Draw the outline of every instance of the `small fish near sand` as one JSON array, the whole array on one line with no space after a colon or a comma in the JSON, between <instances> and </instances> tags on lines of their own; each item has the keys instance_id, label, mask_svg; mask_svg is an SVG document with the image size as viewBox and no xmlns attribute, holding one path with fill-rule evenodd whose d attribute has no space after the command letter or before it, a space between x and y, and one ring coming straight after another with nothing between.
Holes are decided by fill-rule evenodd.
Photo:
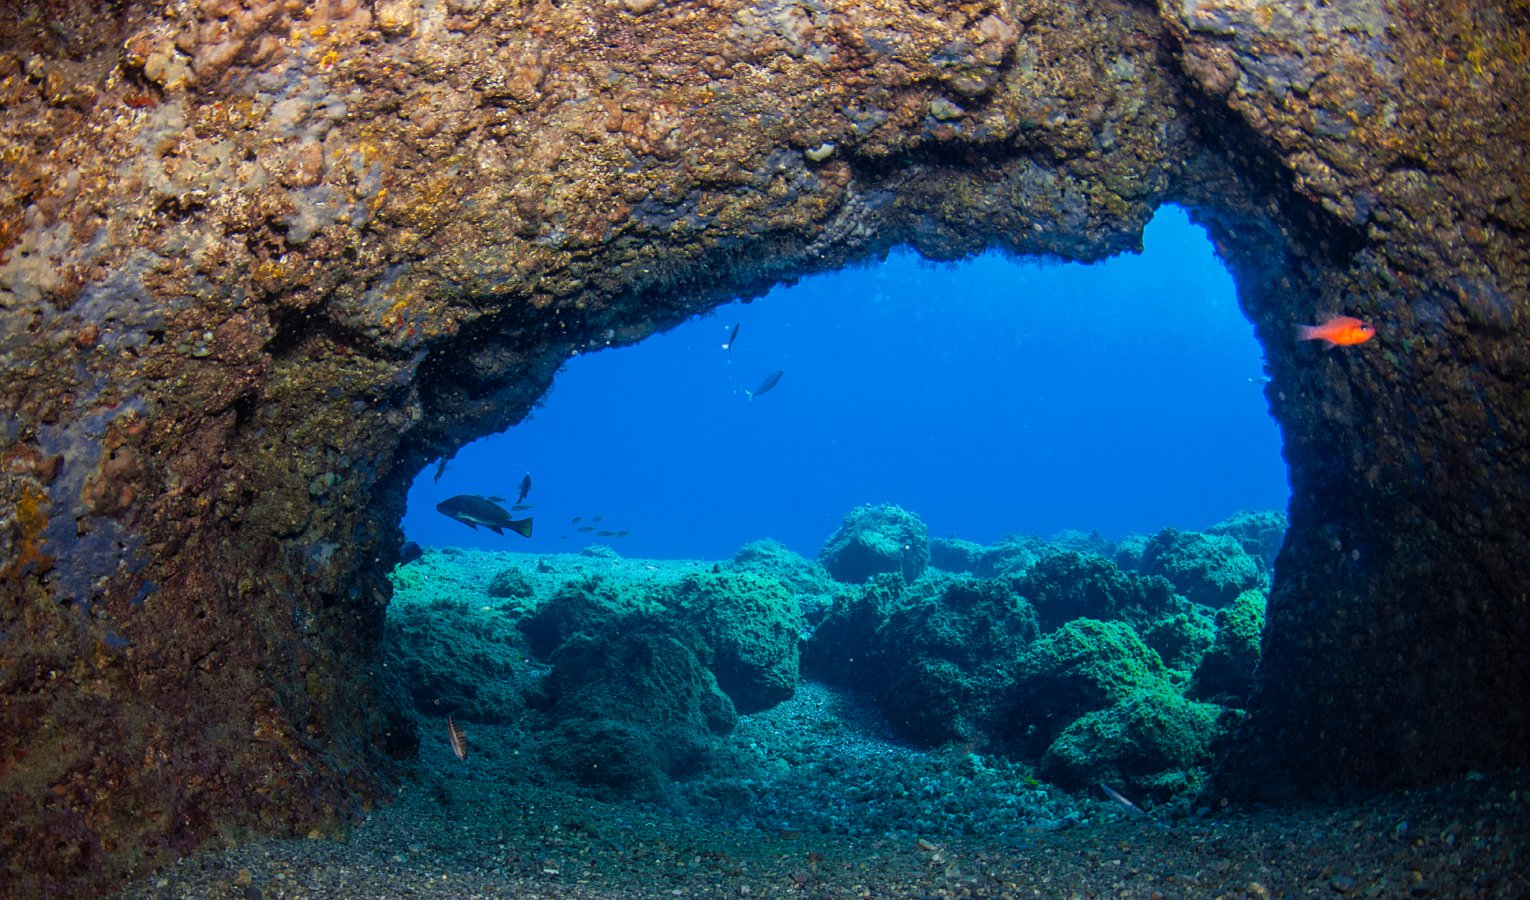
<instances>
[{"instance_id":1,"label":"small fish near sand","mask_svg":"<svg viewBox=\"0 0 1530 900\"><path fill-rule=\"evenodd\" d=\"M436 509L443 514L474 529L481 525L498 534L503 534L503 530L507 528L525 537L531 537L533 518L513 519L507 511L489 499L474 495L457 495L437 504Z\"/></svg>"},{"instance_id":2,"label":"small fish near sand","mask_svg":"<svg viewBox=\"0 0 1530 900\"><path fill-rule=\"evenodd\" d=\"M524 503L532 485L531 477L528 471L523 478L519 486L519 490L516 502L517 505Z\"/></svg>"},{"instance_id":3,"label":"small fish near sand","mask_svg":"<svg viewBox=\"0 0 1530 900\"><path fill-rule=\"evenodd\" d=\"M1326 350L1338 346L1351 346L1363 343L1371 339L1375 334L1375 329L1369 324L1357 318L1348 316L1332 316L1317 325L1297 325L1298 340L1321 340L1327 342Z\"/></svg>"},{"instance_id":4,"label":"small fish near sand","mask_svg":"<svg viewBox=\"0 0 1530 900\"><path fill-rule=\"evenodd\" d=\"M461 760L465 761L467 754L467 747L464 733L455 724L452 716L448 714L448 732L450 744L455 755Z\"/></svg>"},{"instance_id":5,"label":"small fish near sand","mask_svg":"<svg viewBox=\"0 0 1530 900\"><path fill-rule=\"evenodd\" d=\"M767 376L754 391L744 390L750 400L757 396L765 394L774 388L780 381L784 374L784 370L777 370Z\"/></svg>"}]
</instances>

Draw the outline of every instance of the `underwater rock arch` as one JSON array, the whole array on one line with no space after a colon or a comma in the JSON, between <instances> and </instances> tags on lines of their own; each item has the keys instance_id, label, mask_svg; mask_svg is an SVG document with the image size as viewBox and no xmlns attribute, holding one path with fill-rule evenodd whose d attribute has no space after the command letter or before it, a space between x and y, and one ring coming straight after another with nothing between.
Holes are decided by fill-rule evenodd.
<instances>
[{"instance_id":1,"label":"underwater rock arch","mask_svg":"<svg viewBox=\"0 0 1530 900\"><path fill-rule=\"evenodd\" d=\"M1526 224L1527 26L1522 4L1353 1L1312 8L1228 0L983 0L962 4L453 0L186 0L167 6L125 0L104 17L77 0L49 0L0 14L0 396L0 801L13 817L0 839L9 883L22 893L110 883L218 836L324 826L378 795L414 738L386 688L376 655L406 484L428 460L525 416L571 352L636 340L716 304L806 274L875 258L901 243L943 260L989 248L1090 260L1135 248L1154 207L1181 202L1210 230L1268 355L1293 488L1290 533L1278 564L1254 715L1231 749L1218 789L1242 795L1408 783L1530 761L1529 691L1530 497ZM1371 344L1328 354L1290 340L1292 324L1336 310L1377 323Z\"/></svg>"}]
</instances>

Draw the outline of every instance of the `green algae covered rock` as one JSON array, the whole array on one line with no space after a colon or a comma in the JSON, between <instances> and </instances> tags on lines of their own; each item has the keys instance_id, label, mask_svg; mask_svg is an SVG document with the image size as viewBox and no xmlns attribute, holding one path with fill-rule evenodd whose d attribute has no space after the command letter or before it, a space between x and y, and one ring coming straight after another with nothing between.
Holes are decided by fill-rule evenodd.
<instances>
[{"instance_id":1,"label":"green algae covered rock","mask_svg":"<svg viewBox=\"0 0 1530 900\"><path fill-rule=\"evenodd\" d=\"M876 694L877 704L899 736L916 744L931 745L974 737L996 699L1002 696L1017 658L1039 633L1035 612L1002 581L958 577L918 581L892 609L880 632L883 682Z\"/></svg>"},{"instance_id":2,"label":"green algae covered rock","mask_svg":"<svg viewBox=\"0 0 1530 900\"><path fill-rule=\"evenodd\" d=\"M930 539L930 565L934 568L953 573L976 573L980 571L987 548L975 542L952 537Z\"/></svg>"},{"instance_id":3,"label":"green algae covered rock","mask_svg":"<svg viewBox=\"0 0 1530 900\"><path fill-rule=\"evenodd\" d=\"M1145 534L1131 533L1117 541L1112 557L1117 566L1125 571L1140 571L1144 549L1149 539Z\"/></svg>"},{"instance_id":4,"label":"green algae covered rock","mask_svg":"<svg viewBox=\"0 0 1530 900\"><path fill-rule=\"evenodd\" d=\"M1262 635L1265 621L1266 597L1263 591L1252 590L1243 592L1230 605L1217 612L1215 639L1195 672L1191 692L1193 696L1240 707L1246 706L1252 691L1254 672L1260 659Z\"/></svg>"},{"instance_id":5,"label":"green algae covered rock","mask_svg":"<svg viewBox=\"0 0 1530 900\"><path fill-rule=\"evenodd\" d=\"M808 627L818 625L831 609L835 597L845 590L846 586L832 578L818 562L804 558L773 539L763 539L744 545L735 555L732 568L770 576L780 581L796 598L799 611Z\"/></svg>"},{"instance_id":6,"label":"green algae covered rock","mask_svg":"<svg viewBox=\"0 0 1530 900\"><path fill-rule=\"evenodd\" d=\"M1041 554L1016 582L1016 589L1035 608L1043 631L1051 631L1066 622L1081 618L1104 620L1144 620L1176 609L1178 605L1171 585L1162 578L1146 577L1122 571L1110 560L1096 554L1059 550Z\"/></svg>"},{"instance_id":7,"label":"green algae covered rock","mask_svg":"<svg viewBox=\"0 0 1530 900\"><path fill-rule=\"evenodd\" d=\"M1187 682L1212 644L1216 633L1216 621L1208 608L1186 603L1182 611L1171 613L1139 626L1137 630L1147 645L1157 652L1168 668L1176 683Z\"/></svg>"},{"instance_id":8,"label":"green algae covered rock","mask_svg":"<svg viewBox=\"0 0 1530 900\"><path fill-rule=\"evenodd\" d=\"M1259 563L1232 537L1184 531L1169 527L1152 536L1144 547L1140 570L1145 574L1161 576L1169 581L1179 593L1194 602L1214 608L1225 606L1245 590L1261 586L1266 579Z\"/></svg>"},{"instance_id":9,"label":"green algae covered rock","mask_svg":"<svg viewBox=\"0 0 1530 900\"><path fill-rule=\"evenodd\" d=\"M1041 557L1051 551L1050 545L1039 537L1027 535L1008 535L988 547L982 555L977 573L986 576L1021 575Z\"/></svg>"},{"instance_id":10,"label":"green algae covered rock","mask_svg":"<svg viewBox=\"0 0 1530 900\"><path fill-rule=\"evenodd\" d=\"M389 671L420 713L433 716L452 714L464 721L507 723L518 720L525 706L521 684L527 680L526 644L512 616L459 601L440 599L426 602L393 604L386 621L383 648Z\"/></svg>"},{"instance_id":11,"label":"green algae covered rock","mask_svg":"<svg viewBox=\"0 0 1530 900\"><path fill-rule=\"evenodd\" d=\"M488 594L492 597L526 601L531 599L536 595L532 579L518 566L511 565L502 569L492 578L487 590Z\"/></svg>"},{"instance_id":12,"label":"green algae covered rock","mask_svg":"<svg viewBox=\"0 0 1530 900\"><path fill-rule=\"evenodd\" d=\"M874 575L891 572L901 573L906 582L912 582L923 573L929 561L929 541L927 528L917 516L894 504L858 506L846 516L841 526L826 542L820 553L820 561L832 577L844 583L859 584Z\"/></svg>"},{"instance_id":13,"label":"green algae covered rock","mask_svg":"<svg viewBox=\"0 0 1530 900\"><path fill-rule=\"evenodd\" d=\"M1167 691L1144 691L1131 694L1110 707L1084 714L1065 728L1048 747L1040 762L1040 775L1068 789L1078 789L1100 781L1131 788L1159 799L1196 789L1204 778L1204 768L1212 759L1215 742L1225 735L1240 716L1220 706L1189 700Z\"/></svg>"},{"instance_id":14,"label":"green algae covered rock","mask_svg":"<svg viewBox=\"0 0 1530 900\"><path fill-rule=\"evenodd\" d=\"M857 592L837 596L825 618L813 631L803 650L802 667L805 674L838 685L866 692L874 692L881 685L883 654L880 632L905 588L901 574L885 574L874 578Z\"/></svg>"},{"instance_id":15,"label":"green algae covered rock","mask_svg":"<svg viewBox=\"0 0 1530 900\"><path fill-rule=\"evenodd\" d=\"M652 609L654 605L640 593L615 582L592 575L561 584L519 624L531 651L537 658L546 661L567 640L577 634L601 634L611 629L619 621L632 613Z\"/></svg>"},{"instance_id":16,"label":"green algae covered rock","mask_svg":"<svg viewBox=\"0 0 1530 900\"><path fill-rule=\"evenodd\" d=\"M1027 756L1039 756L1064 729L1081 716L1125 702L1139 691L1172 691L1163 662L1126 623L1077 618L1035 641L1020 659L1006 699L999 708L1002 714L995 726L996 735Z\"/></svg>"},{"instance_id":17,"label":"green algae covered rock","mask_svg":"<svg viewBox=\"0 0 1530 900\"><path fill-rule=\"evenodd\" d=\"M740 713L751 713L769 708L793 695L798 681L799 651L803 622L796 600L780 581L767 575L736 571L686 575L673 591L672 601L681 620L695 627L712 652L711 670Z\"/></svg>"},{"instance_id":18,"label":"green algae covered rock","mask_svg":"<svg viewBox=\"0 0 1530 900\"><path fill-rule=\"evenodd\" d=\"M546 764L605 796L646 796L662 791L668 779L688 777L702 771L721 747L719 738L732 730L738 718L734 707L707 667L708 649L693 628L657 615L631 612L601 634L578 632L553 651L550 671L532 703L543 720L545 737L540 754Z\"/></svg>"},{"instance_id":19,"label":"green algae covered rock","mask_svg":"<svg viewBox=\"0 0 1530 900\"><path fill-rule=\"evenodd\" d=\"M733 563L736 568L771 576L777 579L791 591L798 594L824 594L833 593L839 585L821 565L798 554L773 539L762 539L746 544L736 552Z\"/></svg>"},{"instance_id":20,"label":"green algae covered rock","mask_svg":"<svg viewBox=\"0 0 1530 900\"><path fill-rule=\"evenodd\" d=\"M1242 511L1206 529L1206 534L1230 537L1237 541L1249 555L1255 559L1266 573L1273 571L1274 561L1283 543L1289 522L1283 513L1272 510L1257 511Z\"/></svg>"}]
</instances>

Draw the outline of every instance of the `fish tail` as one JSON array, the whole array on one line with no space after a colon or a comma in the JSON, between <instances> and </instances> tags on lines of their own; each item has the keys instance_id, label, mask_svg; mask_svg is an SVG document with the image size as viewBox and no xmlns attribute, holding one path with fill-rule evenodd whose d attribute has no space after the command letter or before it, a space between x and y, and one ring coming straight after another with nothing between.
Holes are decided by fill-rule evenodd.
<instances>
[{"instance_id":1,"label":"fish tail","mask_svg":"<svg viewBox=\"0 0 1530 900\"><path fill-rule=\"evenodd\" d=\"M1298 340L1312 340L1321 339L1320 326L1308 325L1304 325L1298 324L1296 328Z\"/></svg>"},{"instance_id":2,"label":"fish tail","mask_svg":"<svg viewBox=\"0 0 1530 900\"><path fill-rule=\"evenodd\" d=\"M509 523L509 527L521 536L529 538L532 534L532 528L533 518L529 517L521 520L513 520Z\"/></svg>"}]
</instances>

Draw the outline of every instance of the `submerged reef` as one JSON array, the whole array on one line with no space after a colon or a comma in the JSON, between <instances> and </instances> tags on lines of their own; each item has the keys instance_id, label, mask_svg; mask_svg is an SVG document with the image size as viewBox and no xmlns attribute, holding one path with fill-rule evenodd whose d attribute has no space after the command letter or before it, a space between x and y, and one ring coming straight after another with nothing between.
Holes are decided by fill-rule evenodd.
<instances>
[{"instance_id":1,"label":"submerged reef","mask_svg":"<svg viewBox=\"0 0 1530 900\"><path fill-rule=\"evenodd\" d=\"M566 783L606 800L711 797L725 807L751 777L727 738L744 717L769 710L793 696L805 678L848 689L876 708L892 738L913 748L978 753L1075 791L1104 779L1147 800L1189 802L1205 782L1215 746L1244 717L1265 606L1264 590L1249 590L1221 610L1193 602L1165 578L1121 572L1104 554L1075 552L1077 541L1067 534L1024 541L1039 554L1030 568L987 577L930 570L909 583L900 572L885 572L853 586L832 579L825 568L767 541L751 544L731 562L628 561L612 553L538 556L435 549L397 572L383 661L431 732L448 713L459 723L512 726L540 767L526 777ZM1209 549L1206 566L1222 560L1222 547L1178 531L1186 546ZM1186 584L1199 585L1199 568L1186 566ZM1088 545L1108 553L1114 548L1102 538ZM828 606L813 622L804 610Z\"/></svg>"},{"instance_id":2,"label":"submerged reef","mask_svg":"<svg viewBox=\"0 0 1530 900\"><path fill-rule=\"evenodd\" d=\"M805 274L877 259L899 244L944 261L988 249L1089 261L1136 248L1154 208L1175 201L1208 228L1264 346L1293 489L1289 532L1275 562L1261 670L1217 786L1230 796L1283 796L1348 786L1424 783L1464 771L1530 763L1530 604L1530 423L1522 393L1530 374L1527 23L1521 3L1267 5L1086 0L776 7L740 0L700 4L190 0L174 3L39 0L0 7L0 710L0 858L13 891L70 895L103 888L217 838L332 829L383 795L417 738L379 660L406 485L430 461L525 418L572 353L638 341L693 314ZM1370 344L1329 353L1291 340L1292 325L1340 309L1376 324Z\"/></svg>"}]
</instances>

